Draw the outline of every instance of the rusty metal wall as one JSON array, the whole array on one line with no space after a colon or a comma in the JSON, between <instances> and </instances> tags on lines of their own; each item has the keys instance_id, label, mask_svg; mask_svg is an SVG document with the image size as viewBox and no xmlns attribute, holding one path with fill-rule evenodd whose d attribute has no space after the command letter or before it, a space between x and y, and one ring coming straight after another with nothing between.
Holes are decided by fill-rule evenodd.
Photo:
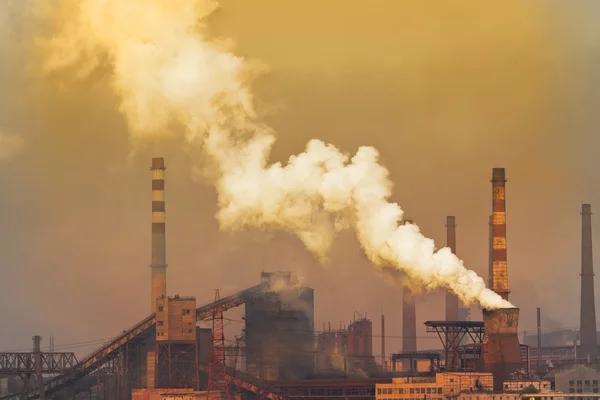
<instances>
[{"instance_id":1,"label":"rusty metal wall","mask_svg":"<svg viewBox=\"0 0 600 400\"><path fill-rule=\"evenodd\" d=\"M598 355L597 348L596 320L595 305L594 278L592 241L591 204L582 204L582 210L581 212L582 218L581 267L581 290L580 329L581 351L577 358L588 359L594 360Z\"/></svg>"},{"instance_id":2,"label":"rusty metal wall","mask_svg":"<svg viewBox=\"0 0 600 400\"><path fill-rule=\"evenodd\" d=\"M458 310L459 308L459 301L458 297L449 290L446 290L446 308L445 313L446 321L455 321L459 320ZM447 220L446 224L447 230L447 246L451 249L454 254L456 254L456 223L455 216L447 216Z\"/></svg>"},{"instance_id":3,"label":"rusty metal wall","mask_svg":"<svg viewBox=\"0 0 600 400\"><path fill-rule=\"evenodd\" d=\"M493 253L492 290L499 294L502 298L507 299L509 294L508 283L507 250L506 227L506 211L505 188L506 181L504 168L493 168L492 183L493 195L492 208L493 212L492 217L493 247Z\"/></svg>"}]
</instances>

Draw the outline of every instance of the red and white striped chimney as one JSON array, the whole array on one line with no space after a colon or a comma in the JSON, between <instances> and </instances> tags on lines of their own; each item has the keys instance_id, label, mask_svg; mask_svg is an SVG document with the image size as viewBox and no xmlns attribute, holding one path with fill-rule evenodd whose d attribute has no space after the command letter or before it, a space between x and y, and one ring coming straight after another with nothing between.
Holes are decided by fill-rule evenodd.
<instances>
[{"instance_id":1,"label":"red and white striped chimney","mask_svg":"<svg viewBox=\"0 0 600 400\"><path fill-rule=\"evenodd\" d=\"M152 175L152 233L151 256L151 309L152 313L156 313L156 299L162 297L166 296L166 244L165 221L165 179L164 181L165 169L164 158L153 158L151 167Z\"/></svg>"}]
</instances>

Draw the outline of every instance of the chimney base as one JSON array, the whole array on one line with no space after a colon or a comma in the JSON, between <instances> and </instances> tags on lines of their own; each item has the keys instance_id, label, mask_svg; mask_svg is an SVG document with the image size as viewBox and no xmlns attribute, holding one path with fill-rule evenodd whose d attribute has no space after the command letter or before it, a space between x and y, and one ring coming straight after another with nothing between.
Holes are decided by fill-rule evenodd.
<instances>
[{"instance_id":1,"label":"chimney base","mask_svg":"<svg viewBox=\"0 0 600 400\"><path fill-rule=\"evenodd\" d=\"M483 310L483 318L485 335L482 346L482 357L484 370L493 374L494 380L494 390L498 391L502 391L503 382L510 379L512 374L523 368L523 364L518 336L518 330L519 308L503 308L495 310Z\"/></svg>"}]
</instances>

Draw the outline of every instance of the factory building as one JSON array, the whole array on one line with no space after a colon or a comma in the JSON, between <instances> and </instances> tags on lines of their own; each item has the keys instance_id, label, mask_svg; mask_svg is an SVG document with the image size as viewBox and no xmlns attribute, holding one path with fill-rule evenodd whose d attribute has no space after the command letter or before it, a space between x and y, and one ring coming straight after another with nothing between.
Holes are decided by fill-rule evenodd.
<instances>
[{"instance_id":1,"label":"factory building","mask_svg":"<svg viewBox=\"0 0 600 400\"><path fill-rule=\"evenodd\" d=\"M463 373L454 372L450 373L438 373L430 377L421 376L417 377L404 377L392 378L392 383L376 384L376 400L386 400L390 399L397 400L442 400L449 397L454 397L463 392L476 392L491 391L493 388L493 376L489 373Z\"/></svg>"},{"instance_id":2,"label":"factory building","mask_svg":"<svg viewBox=\"0 0 600 400\"><path fill-rule=\"evenodd\" d=\"M291 272L279 272L277 273L261 273L262 292L256 294L246 302L245 316L246 360L246 368L248 373L260 379L270 381L306 379L315 373L314 359L315 348L314 343L314 297L313 288L299 287L293 282Z\"/></svg>"},{"instance_id":3,"label":"factory building","mask_svg":"<svg viewBox=\"0 0 600 400\"><path fill-rule=\"evenodd\" d=\"M554 377L555 387L556 390L564 393L599 393L600 387L600 364L573 364L561 366L550 374Z\"/></svg>"}]
</instances>

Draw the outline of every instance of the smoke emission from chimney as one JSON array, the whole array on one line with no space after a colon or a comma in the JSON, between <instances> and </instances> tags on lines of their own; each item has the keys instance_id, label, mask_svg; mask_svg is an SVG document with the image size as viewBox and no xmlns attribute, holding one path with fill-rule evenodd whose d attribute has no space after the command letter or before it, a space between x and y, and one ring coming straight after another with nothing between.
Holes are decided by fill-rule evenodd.
<instances>
[{"instance_id":1,"label":"smoke emission from chimney","mask_svg":"<svg viewBox=\"0 0 600 400\"><path fill-rule=\"evenodd\" d=\"M46 44L47 56L46 71L77 66L80 78L101 65L112 68L112 88L121 97L120 109L125 115L133 140L164 136L177 123L183 127L188 142L202 146L213 167L220 208L218 216L222 229L237 230L253 227L284 230L293 233L318 257L325 259L336 234L343 229L353 229L364 251L376 267L392 266L406 273L412 281L427 289L450 289L466 305L477 302L487 309L513 307L509 302L487 288L483 279L469 269L447 247L436 251L433 241L423 236L416 224L400 225L404 213L399 205L389 201L392 186L387 169L380 164L378 151L371 147L360 147L352 158L331 145L312 139L303 153L290 157L287 164L267 163L276 137L271 129L258 120L250 85L260 69L232 53L226 43L209 40L207 33L207 18L217 7L216 1L192 0L171 2L140 0L66 0L51 12L70 24L57 26L58 30ZM130 15L144 15L144 19L132 19Z\"/></svg>"}]
</instances>

